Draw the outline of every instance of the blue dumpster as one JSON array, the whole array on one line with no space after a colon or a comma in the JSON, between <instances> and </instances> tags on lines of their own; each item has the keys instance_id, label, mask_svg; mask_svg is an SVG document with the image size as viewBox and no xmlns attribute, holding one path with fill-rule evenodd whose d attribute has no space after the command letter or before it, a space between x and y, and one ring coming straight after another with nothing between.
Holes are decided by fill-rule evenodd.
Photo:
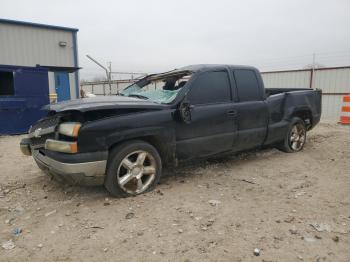
<instances>
[{"instance_id":1,"label":"blue dumpster","mask_svg":"<svg viewBox=\"0 0 350 262\"><path fill-rule=\"evenodd\" d=\"M48 113L40 109L49 102L48 69L40 67L26 67L14 66L0 65L0 134L17 134L26 133L31 125L36 121Z\"/></svg>"}]
</instances>

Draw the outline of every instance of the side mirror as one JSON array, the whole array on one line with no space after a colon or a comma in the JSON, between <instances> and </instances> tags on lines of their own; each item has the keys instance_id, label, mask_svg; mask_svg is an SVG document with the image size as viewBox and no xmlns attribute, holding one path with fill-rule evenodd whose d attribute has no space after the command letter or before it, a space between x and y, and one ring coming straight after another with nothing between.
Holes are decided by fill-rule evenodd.
<instances>
[{"instance_id":1,"label":"side mirror","mask_svg":"<svg viewBox=\"0 0 350 262\"><path fill-rule=\"evenodd\" d=\"M191 123L191 111L192 107L189 102L184 101L184 102L181 103L179 109L180 117L183 122L187 124Z\"/></svg>"}]
</instances>

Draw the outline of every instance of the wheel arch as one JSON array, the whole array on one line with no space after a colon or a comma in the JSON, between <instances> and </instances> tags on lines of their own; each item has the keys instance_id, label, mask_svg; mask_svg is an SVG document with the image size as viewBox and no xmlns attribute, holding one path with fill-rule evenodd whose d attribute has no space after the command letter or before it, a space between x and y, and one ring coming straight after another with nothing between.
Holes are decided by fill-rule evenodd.
<instances>
[{"instance_id":1,"label":"wheel arch","mask_svg":"<svg viewBox=\"0 0 350 262\"><path fill-rule=\"evenodd\" d=\"M313 125L312 120L313 122L312 114L311 110L308 108L301 108L294 110L290 117L291 117L292 120L293 117L297 117L303 120L305 124L307 130L309 130L311 129Z\"/></svg>"},{"instance_id":2,"label":"wheel arch","mask_svg":"<svg viewBox=\"0 0 350 262\"><path fill-rule=\"evenodd\" d=\"M148 143L154 147L158 152L162 160L163 165L167 166L168 165L176 165L176 154L175 156L176 148L175 137L174 133L167 131L167 132L163 131L159 131L154 133L143 132L143 134L136 134L125 136L120 136L120 139L112 141L108 144L108 150L109 152L120 145L126 143L134 141L142 141Z\"/></svg>"}]
</instances>

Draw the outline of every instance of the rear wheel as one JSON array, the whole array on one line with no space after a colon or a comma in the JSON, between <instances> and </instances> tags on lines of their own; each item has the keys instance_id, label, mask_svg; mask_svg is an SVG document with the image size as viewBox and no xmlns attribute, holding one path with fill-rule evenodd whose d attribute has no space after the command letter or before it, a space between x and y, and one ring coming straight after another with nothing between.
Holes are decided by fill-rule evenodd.
<instances>
[{"instance_id":1,"label":"rear wheel","mask_svg":"<svg viewBox=\"0 0 350 262\"><path fill-rule=\"evenodd\" d=\"M118 146L111 151L108 163L105 184L106 189L114 196L121 197L125 197L137 195L151 190L158 184L161 174L161 159L156 149L151 145L142 141L129 141Z\"/></svg>"},{"instance_id":2,"label":"rear wheel","mask_svg":"<svg viewBox=\"0 0 350 262\"><path fill-rule=\"evenodd\" d=\"M277 146L277 148L285 152L290 153L297 152L303 149L304 146L306 141L306 128L305 124L303 120L297 117L293 118L289 126L289 128L284 140L281 144Z\"/></svg>"}]
</instances>

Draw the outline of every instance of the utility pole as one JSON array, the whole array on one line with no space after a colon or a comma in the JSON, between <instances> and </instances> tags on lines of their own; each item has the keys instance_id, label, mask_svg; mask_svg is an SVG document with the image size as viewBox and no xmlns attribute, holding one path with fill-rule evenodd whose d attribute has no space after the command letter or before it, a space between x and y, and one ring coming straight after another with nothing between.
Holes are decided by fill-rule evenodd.
<instances>
[{"instance_id":1,"label":"utility pole","mask_svg":"<svg viewBox=\"0 0 350 262\"><path fill-rule=\"evenodd\" d=\"M106 75L108 83L110 90L110 95L111 93L112 88L111 83L111 61L109 64L110 71L100 63L89 55L86 55L86 57L102 68L105 70Z\"/></svg>"},{"instance_id":2,"label":"utility pole","mask_svg":"<svg viewBox=\"0 0 350 262\"><path fill-rule=\"evenodd\" d=\"M310 79L310 88L312 89L314 85L315 70L316 64L316 55L317 54L313 53L312 58L313 62L312 60L312 67Z\"/></svg>"},{"instance_id":3,"label":"utility pole","mask_svg":"<svg viewBox=\"0 0 350 262\"><path fill-rule=\"evenodd\" d=\"M109 67L108 65L109 71L108 78L110 90L110 95L112 95L112 89L111 82L112 78L111 80L112 65L112 62L109 62ZM117 92L118 94L118 91Z\"/></svg>"}]
</instances>

